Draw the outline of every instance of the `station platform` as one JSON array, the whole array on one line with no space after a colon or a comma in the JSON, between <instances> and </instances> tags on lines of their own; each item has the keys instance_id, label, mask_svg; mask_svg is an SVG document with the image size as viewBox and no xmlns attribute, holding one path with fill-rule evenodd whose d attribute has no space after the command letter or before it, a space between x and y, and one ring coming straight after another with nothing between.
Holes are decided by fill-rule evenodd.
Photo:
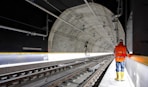
<instances>
[{"instance_id":1,"label":"station platform","mask_svg":"<svg viewBox=\"0 0 148 87\"><path fill-rule=\"evenodd\" d=\"M115 66L115 60L113 60L113 61L107 70L101 82L100 81L100 85L97 87L135 87L130 77L129 76L127 71L125 67L125 69L124 73L125 71L124 80L125 81L116 81L115 79L116 75Z\"/></svg>"}]
</instances>

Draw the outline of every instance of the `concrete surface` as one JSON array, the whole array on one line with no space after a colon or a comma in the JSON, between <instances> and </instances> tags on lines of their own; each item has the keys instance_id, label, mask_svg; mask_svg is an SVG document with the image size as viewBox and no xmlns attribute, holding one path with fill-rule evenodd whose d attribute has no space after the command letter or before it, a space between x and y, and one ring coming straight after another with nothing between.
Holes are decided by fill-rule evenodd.
<instances>
[{"instance_id":1,"label":"concrete surface","mask_svg":"<svg viewBox=\"0 0 148 87\"><path fill-rule=\"evenodd\" d=\"M109 67L101 82L99 86L97 87L135 87L131 79L128 74L126 68L125 71L125 77L124 75L125 78L124 79L126 80L122 81L116 81L115 79L116 75L115 66L115 60L114 60Z\"/></svg>"},{"instance_id":2,"label":"concrete surface","mask_svg":"<svg viewBox=\"0 0 148 87\"><path fill-rule=\"evenodd\" d=\"M129 74L129 75L131 78L135 86L136 87L148 87L148 75L147 77L148 71L148 66L145 65L137 62L133 60L128 58L127 60L126 58L126 64L127 70Z\"/></svg>"},{"instance_id":3,"label":"concrete surface","mask_svg":"<svg viewBox=\"0 0 148 87\"><path fill-rule=\"evenodd\" d=\"M93 14L86 4L85 4L70 8L64 11L59 17L72 25L69 25L58 19L56 21L53 26L49 35L48 42L48 46L49 52L86 52L84 51L91 52L112 52L117 40L117 35L119 35L118 37L124 39L125 35L124 31L123 30L122 26L119 21L118 24L118 28L119 34L115 34L117 33L115 30L115 24L116 23L112 22L113 18L113 14L114 15L110 10L103 6L95 3L89 3L90 6L94 12L96 16L93 15ZM87 41L88 41L87 48L85 46Z\"/></svg>"}]
</instances>

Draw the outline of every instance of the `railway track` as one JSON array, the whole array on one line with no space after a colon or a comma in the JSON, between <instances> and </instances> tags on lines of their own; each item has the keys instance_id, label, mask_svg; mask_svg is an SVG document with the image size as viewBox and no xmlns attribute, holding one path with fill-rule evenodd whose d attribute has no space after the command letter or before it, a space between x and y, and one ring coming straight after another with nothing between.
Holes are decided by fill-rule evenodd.
<instances>
[{"instance_id":1,"label":"railway track","mask_svg":"<svg viewBox=\"0 0 148 87\"><path fill-rule=\"evenodd\" d=\"M99 62L91 62L91 63L86 65L86 66L79 68L74 72L71 73L67 75L52 82L46 85L40 87L92 87L103 72L110 63L111 63L112 59L108 60L103 60L102 62L98 61ZM99 65L99 66L93 69L92 68L96 66L98 65Z\"/></svg>"},{"instance_id":2,"label":"railway track","mask_svg":"<svg viewBox=\"0 0 148 87\"><path fill-rule=\"evenodd\" d=\"M34 86L43 87L69 87L73 84L77 82L74 81L77 80L80 76L83 77L83 81L82 78L80 82L75 85L75 87L92 87L89 85L93 85L95 83L91 83L96 79L97 80L103 71L109 64L112 60L111 56L110 55L108 56L103 56L98 58L96 57L85 59L82 62L82 60L61 64L49 66L36 68L32 69L24 70L10 73L2 74L0 76L0 87L33 87L34 84ZM68 85L69 84L71 85Z\"/></svg>"}]
</instances>

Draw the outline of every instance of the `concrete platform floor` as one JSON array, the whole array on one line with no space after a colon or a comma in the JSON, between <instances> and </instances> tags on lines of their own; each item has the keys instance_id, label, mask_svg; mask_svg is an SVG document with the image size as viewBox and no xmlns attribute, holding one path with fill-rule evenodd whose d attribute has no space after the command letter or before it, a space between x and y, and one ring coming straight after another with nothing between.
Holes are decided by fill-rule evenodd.
<instances>
[{"instance_id":1,"label":"concrete platform floor","mask_svg":"<svg viewBox=\"0 0 148 87\"><path fill-rule=\"evenodd\" d=\"M126 68L125 70L125 74L124 79L126 80L122 81L116 81L115 79L116 75L115 66L115 60L114 60L109 67L102 80L99 86L97 87L135 87L131 79L128 74Z\"/></svg>"}]
</instances>

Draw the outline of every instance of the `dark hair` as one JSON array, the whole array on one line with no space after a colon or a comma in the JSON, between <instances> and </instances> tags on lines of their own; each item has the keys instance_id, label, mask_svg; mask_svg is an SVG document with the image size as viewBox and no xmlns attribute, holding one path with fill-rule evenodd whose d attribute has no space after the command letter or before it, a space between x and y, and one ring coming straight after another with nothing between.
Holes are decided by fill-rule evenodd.
<instances>
[{"instance_id":1,"label":"dark hair","mask_svg":"<svg viewBox=\"0 0 148 87\"><path fill-rule=\"evenodd\" d=\"M119 39L119 42L123 42L123 39Z\"/></svg>"}]
</instances>

